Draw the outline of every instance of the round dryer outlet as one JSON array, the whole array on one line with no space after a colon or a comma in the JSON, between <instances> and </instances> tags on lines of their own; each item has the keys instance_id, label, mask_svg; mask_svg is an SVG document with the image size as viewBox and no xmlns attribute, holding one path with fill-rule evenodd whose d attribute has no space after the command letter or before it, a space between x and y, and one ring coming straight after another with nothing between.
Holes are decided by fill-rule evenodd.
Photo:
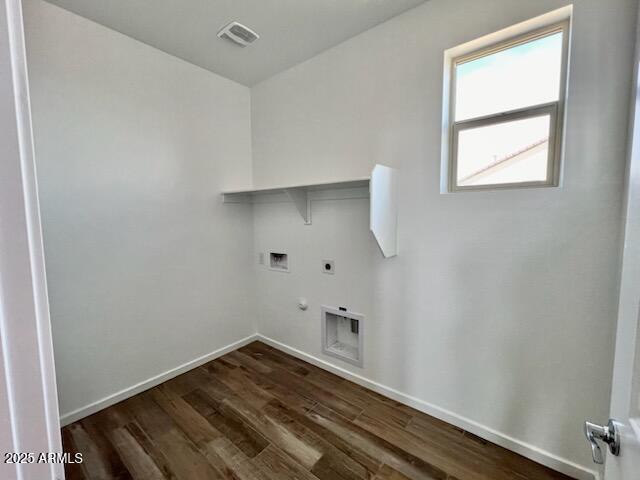
<instances>
[{"instance_id":1,"label":"round dryer outlet","mask_svg":"<svg viewBox=\"0 0 640 480\"><path fill-rule=\"evenodd\" d=\"M334 261L332 260L322 260L322 269L323 273L330 274L334 274L335 272L335 268Z\"/></svg>"}]
</instances>

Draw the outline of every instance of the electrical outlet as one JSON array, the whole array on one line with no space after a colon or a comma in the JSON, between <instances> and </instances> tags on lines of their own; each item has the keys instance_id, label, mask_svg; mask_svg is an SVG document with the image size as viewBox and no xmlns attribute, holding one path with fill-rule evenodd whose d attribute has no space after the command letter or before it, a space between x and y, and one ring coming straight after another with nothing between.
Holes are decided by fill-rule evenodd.
<instances>
[{"instance_id":1,"label":"electrical outlet","mask_svg":"<svg viewBox=\"0 0 640 480\"><path fill-rule=\"evenodd\" d=\"M322 272L326 274L334 274L335 272L335 268L334 261L332 260L322 260Z\"/></svg>"}]
</instances>

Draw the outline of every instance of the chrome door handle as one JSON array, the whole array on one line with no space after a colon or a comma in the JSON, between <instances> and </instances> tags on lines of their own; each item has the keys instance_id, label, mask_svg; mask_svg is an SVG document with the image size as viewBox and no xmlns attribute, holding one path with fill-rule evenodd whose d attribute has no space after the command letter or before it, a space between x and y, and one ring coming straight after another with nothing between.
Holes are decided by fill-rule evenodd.
<instances>
[{"instance_id":1,"label":"chrome door handle","mask_svg":"<svg viewBox=\"0 0 640 480\"><path fill-rule=\"evenodd\" d=\"M608 424L605 426L597 425L587 421L585 421L584 430L585 435L590 443L593 461L597 464L604 464L604 458L598 440L600 440L607 444L611 453L616 456L619 455L620 449L620 443L619 432L615 422L613 419L609 419Z\"/></svg>"}]
</instances>

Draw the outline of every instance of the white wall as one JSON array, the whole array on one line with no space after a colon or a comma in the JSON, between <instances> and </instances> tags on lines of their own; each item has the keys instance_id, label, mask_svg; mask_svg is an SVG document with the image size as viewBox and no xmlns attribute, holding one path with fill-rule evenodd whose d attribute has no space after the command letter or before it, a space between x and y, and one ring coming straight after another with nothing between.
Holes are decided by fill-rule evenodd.
<instances>
[{"instance_id":1,"label":"white wall","mask_svg":"<svg viewBox=\"0 0 640 480\"><path fill-rule=\"evenodd\" d=\"M26 20L31 89L61 411L67 414L253 333L254 302L261 334L469 420L523 445L559 456L559 466L591 468L590 456L580 430L583 419L604 420L607 416L616 308L623 171L635 0L576 0L563 186L559 188L440 195L440 138L443 50L567 4L563 1L515 2L511 0L432 0L259 85L250 90L43 2L26 0ZM400 256L383 260L368 230L368 202L364 199L315 202L312 226L304 226L292 203L256 204L253 224L248 206L219 204L221 188L246 185L252 175L251 142L253 146L253 179L257 186L366 176L377 161L400 168ZM320 304L347 306L366 315L365 369L361 369L320 354ZM283 248L291 254L291 274L273 272L257 265L253 253ZM336 275L321 274L320 259L336 260ZM309 298L310 309L303 313L294 306L299 295Z\"/></svg>"},{"instance_id":2,"label":"white wall","mask_svg":"<svg viewBox=\"0 0 640 480\"><path fill-rule=\"evenodd\" d=\"M547 462L574 474L594 467L581 430L584 419L607 419L617 301L622 189L630 89L635 0L575 0L563 185L559 188L440 194L440 149L444 50L568 4L564 1L515 2L511 0L432 0L266 81L252 88L253 165L255 186L330 180L367 175L376 162L398 167L400 174L400 256L384 261L367 231L367 203L361 200L318 202L313 207L313 226L304 226L291 203L269 204L255 206L255 252L281 247L291 252L292 272L287 275L257 267L259 330L264 335L486 427L525 445L529 454L539 448ZM365 364L364 370L320 354L320 304L343 305L366 315ZM336 259L335 277L320 273L321 258ZM310 309L301 313L294 304L298 295L309 297Z\"/></svg>"},{"instance_id":3,"label":"white wall","mask_svg":"<svg viewBox=\"0 0 640 480\"><path fill-rule=\"evenodd\" d=\"M250 91L246 88L39 0L26 1L26 29L38 171L61 414L66 414L254 333L249 297L253 291L250 251L253 240L250 207L222 205L218 193L225 184L246 183L251 174Z\"/></svg>"}]
</instances>

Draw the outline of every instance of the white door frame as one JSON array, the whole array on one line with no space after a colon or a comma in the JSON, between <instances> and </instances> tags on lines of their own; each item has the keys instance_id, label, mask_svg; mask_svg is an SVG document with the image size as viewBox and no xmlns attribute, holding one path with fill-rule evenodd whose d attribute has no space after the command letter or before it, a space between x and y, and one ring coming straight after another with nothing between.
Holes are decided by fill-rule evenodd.
<instances>
[{"instance_id":1,"label":"white door frame","mask_svg":"<svg viewBox=\"0 0 640 480\"><path fill-rule=\"evenodd\" d=\"M640 299L640 76L639 72L640 58L640 11L637 23L635 52L632 60L634 64L634 73L631 96L631 107L629 128L628 162L626 171L623 219L623 251L617 325L615 357L612 382L612 391L610 413L610 417L620 421L620 456L613 456L607 452L605 478L610 479L635 478L640 458L639 436L631 423L637 421L639 407L631 402L640 397L640 382L637 378L633 384L634 373L640 371L640 333L639 329Z\"/></svg>"},{"instance_id":2,"label":"white door frame","mask_svg":"<svg viewBox=\"0 0 640 480\"><path fill-rule=\"evenodd\" d=\"M62 480L64 476L63 465L42 463L8 465L3 462L5 452L62 453L53 353L35 169L21 0L0 0L0 349L0 455L0 478L8 480Z\"/></svg>"}]
</instances>

